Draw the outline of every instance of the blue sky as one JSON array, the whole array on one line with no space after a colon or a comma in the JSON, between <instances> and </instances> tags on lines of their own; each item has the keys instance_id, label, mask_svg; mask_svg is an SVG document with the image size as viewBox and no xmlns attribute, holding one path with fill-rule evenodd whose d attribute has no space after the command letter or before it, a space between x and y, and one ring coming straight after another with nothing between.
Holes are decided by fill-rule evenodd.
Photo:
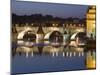
<instances>
[{"instance_id":1,"label":"blue sky","mask_svg":"<svg viewBox=\"0 0 100 75\"><path fill-rule=\"evenodd\" d=\"M88 6L86 5L79 5L65 4L61 4L51 3L53 4L49 3L45 3L31 2L25 2L21 1L23 2L12 0L12 5L11 9L12 7L12 12L17 14L20 15L28 15L35 14L39 14L48 15L46 14L51 15L52 15L56 17L63 17L61 18L73 17L84 18L87 11Z\"/></svg>"}]
</instances>

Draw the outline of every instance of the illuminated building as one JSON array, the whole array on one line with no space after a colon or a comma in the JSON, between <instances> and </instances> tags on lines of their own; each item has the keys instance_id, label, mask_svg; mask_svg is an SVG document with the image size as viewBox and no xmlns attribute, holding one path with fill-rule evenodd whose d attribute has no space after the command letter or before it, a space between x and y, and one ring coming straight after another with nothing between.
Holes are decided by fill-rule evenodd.
<instances>
[{"instance_id":1,"label":"illuminated building","mask_svg":"<svg viewBox=\"0 0 100 75\"><path fill-rule=\"evenodd\" d=\"M87 30L87 36L90 37L91 37L91 34L94 39L96 35L95 34L96 29L95 31L96 23L96 6L90 6L88 9L86 17Z\"/></svg>"}]
</instances>

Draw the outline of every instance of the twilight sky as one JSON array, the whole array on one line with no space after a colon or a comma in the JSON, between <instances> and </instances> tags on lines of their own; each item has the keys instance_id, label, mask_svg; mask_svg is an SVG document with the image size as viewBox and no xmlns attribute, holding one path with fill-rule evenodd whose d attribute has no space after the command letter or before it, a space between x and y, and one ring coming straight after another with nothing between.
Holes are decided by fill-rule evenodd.
<instances>
[{"instance_id":1,"label":"twilight sky","mask_svg":"<svg viewBox=\"0 0 100 75\"><path fill-rule=\"evenodd\" d=\"M41 14L42 13L44 15L48 15L46 14L51 15L52 15L56 17L63 17L61 18L73 17L84 18L87 11L88 5L79 5L65 4L58 4L52 3L54 4L47 3L43 3L29 2L23 2L12 0L12 8L11 6L12 10L12 13L16 13L18 15L26 15L37 14Z\"/></svg>"}]
</instances>

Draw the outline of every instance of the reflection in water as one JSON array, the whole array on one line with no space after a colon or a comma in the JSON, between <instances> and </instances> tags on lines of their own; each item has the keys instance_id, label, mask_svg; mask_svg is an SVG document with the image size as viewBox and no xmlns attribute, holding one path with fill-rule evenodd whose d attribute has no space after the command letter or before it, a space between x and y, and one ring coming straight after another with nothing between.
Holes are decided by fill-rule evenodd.
<instances>
[{"instance_id":1,"label":"reflection in water","mask_svg":"<svg viewBox=\"0 0 100 75\"><path fill-rule=\"evenodd\" d=\"M53 60L54 58L57 62L58 61L60 57L61 59L60 58L61 63L63 62L61 61L65 61L63 63L65 63L69 64L71 67L70 68L73 68L73 65L72 67L71 65L80 64L79 62L82 61L82 63L84 63L82 66L81 64L79 68L74 68L77 69L92 69L96 68L96 54L95 49L93 50L89 49L86 51L85 52L86 47L81 47L77 46L77 47L67 45L63 45L59 43L53 43L53 44L49 42L49 44L47 43L41 43L35 44L37 43L30 43L32 42L28 43L28 41L26 45L25 43L23 44L20 43L13 45L12 50L13 61L18 60L16 61L20 61L20 59L21 57L28 58L24 60L33 62L34 60L35 62L31 66L35 65L37 62L35 60L39 57L39 59L37 59L42 61L43 58L43 61L47 62L47 58L53 62L55 60ZM73 63L76 59L77 63L71 64L72 63ZM15 64L19 65L18 62L15 62L14 64L17 63ZM63 66L64 68L65 70L68 65L67 66ZM39 66L46 64L47 63L43 63ZM17 72L18 72L19 69L18 69L16 70L14 71ZM17 59L15 58L20 57ZM66 62L71 61L68 63ZM61 64L63 65L65 65L65 64ZM32 58L31 60L29 59ZM55 64L51 65L52 66ZM55 63L57 63L56 61ZM76 67L78 67L77 65ZM69 69L71 70L73 69ZM83 67L84 66L86 67ZM45 68L44 69L45 71Z\"/></svg>"},{"instance_id":2,"label":"reflection in water","mask_svg":"<svg viewBox=\"0 0 100 75\"><path fill-rule=\"evenodd\" d=\"M92 51L88 51L86 54L86 66L88 69L95 68L96 68L96 56L95 51L90 52Z\"/></svg>"},{"instance_id":3,"label":"reflection in water","mask_svg":"<svg viewBox=\"0 0 100 75\"><path fill-rule=\"evenodd\" d=\"M42 55L43 50L43 46L38 46L38 51L39 55Z\"/></svg>"},{"instance_id":4,"label":"reflection in water","mask_svg":"<svg viewBox=\"0 0 100 75\"><path fill-rule=\"evenodd\" d=\"M18 46L17 48L13 48L13 52L12 50L13 54L13 56L19 54L21 57L22 54L26 54L26 58L27 57L30 55L32 56L35 55L33 56L38 55L51 55L49 56L53 55L51 56L57 56L61 55L65 57L68 56L70 57L75 56L84 56L84 51L83 53L84 48L75 47L65 46L52 46L46 45L48 46L35 46L31 47L25 46Z\"/></svg>"}]
</instances>

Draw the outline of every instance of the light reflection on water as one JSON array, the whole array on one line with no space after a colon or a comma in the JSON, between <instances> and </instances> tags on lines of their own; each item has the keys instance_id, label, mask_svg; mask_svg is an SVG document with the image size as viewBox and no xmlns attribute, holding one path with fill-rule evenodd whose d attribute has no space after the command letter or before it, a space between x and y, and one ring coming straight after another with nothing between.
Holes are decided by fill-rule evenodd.
<instances>
[{"instance_id":1,"label":"light reflection on water","mask_svg":"<svg viewBox=\"0 0 100 75\"><path fill-rule=\"evenodd\" d=\"M12 50L16 52L15 54L26 54L26 57L28 57L28 55L34 56L32 55L49 55L56 56L54 55L58 56L62 54L62 56L71 56L69 57L73 56L77 56L75 55L81 56L82 55L83 57L84 53L83 50L84 52L84 48L82 47L73 47L61 44L57 43L48 44L42 43L44 44L34 44L30 45L28 44L32 44L27 42L25 45L19 45L15 48L16 47L12 48L16 50Z\"/></svg>"},{"instance_id":2,"label":"light reflection on water","mask_svg":"<svg viewBox=\"0 0 100 75\"><path fill-rule=\"evenodd\" d=\"M52 71L56 71L71 70L86 69L95 68L95 51L88 50L90 51L87 52L83 51L85 50L85 47L75 47L63 45L51 45L47 44L43 45L39 44L35 44L31 46L21 45L17 45L13 47L13 52L12 50L13 55L12 62L12 73L20 73L35 72L39 72Z\"/></svg>"}]
</instances>

